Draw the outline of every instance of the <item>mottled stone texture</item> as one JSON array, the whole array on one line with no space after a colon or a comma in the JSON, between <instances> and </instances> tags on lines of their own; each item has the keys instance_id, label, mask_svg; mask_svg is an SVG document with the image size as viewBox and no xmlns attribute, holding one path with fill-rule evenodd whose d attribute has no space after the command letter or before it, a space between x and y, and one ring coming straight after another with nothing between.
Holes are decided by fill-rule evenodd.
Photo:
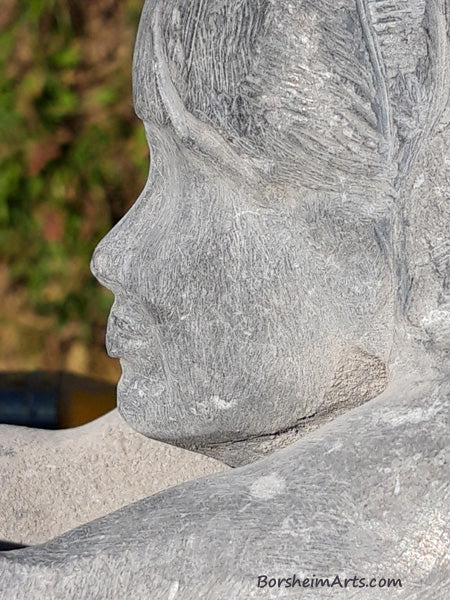
<instances>
[{"instance_id":1,"label":"mottled stone texture","mask_svg":"<svg viewBox=\"0 0 450 600\"><path fill-rule=\"evenodd\" d=\"M0 471L3 484L0 494L0 540L9 540L27 545L45 542L68 530L114 511L130 503L178 484L223 470L225 466L215 460L147 438L131 429L115 410L93 422L77 428L55 431L50 431L0 425Z\"/></svg>"},{"instance_id":2,"label":"mottled stone texture","mask_svg":"<svg viewBox=\"0 0 450 600\"><path fill-rule=\"evenodd\" d=\"M108 326L107 351L121 359L123 373L118 390L118 410L131 426L146 436L215 456L239 468L167 490L72 531L42 546L8 553L2 559L2 583L10 598L231 598L290 597L289 589L258 590L257 576L346 576L402 578L402 589L308 590L318 598L392 598L445 600L450 584L448 557L448 433L450 322L450 170L448 2L441 0L191 0L146 1L135 51L134 90L136 111L144 122L151 151L149 181L132 209L98 246L91 263L94 274L116 297Z\"/></svg>"},{"instance_id":3,"label":"mottled stone texture","mask_svg":"<svg viewBox=\"0 0 450 600\"><path fill-rule=\"evenodd\" d=\"M41 546L4 554L0 586L3 598L46 599L141 598L197 600L201 598L222 599L261 598L263 590L257 588L257 575L264 574L279 577L297 575L377 577L402 578L402 589L307 590L317 598L404 598L410 600L444 600L448 594L448 505L444 501L445 444L447 440L449 384L416 383L404 379L377 398L307 436L295 444L251 465L179 486L136 503L113 514L73 530ZM300 591L281 590L267 597L299 597Z\"/></svg>"}]
</instances>

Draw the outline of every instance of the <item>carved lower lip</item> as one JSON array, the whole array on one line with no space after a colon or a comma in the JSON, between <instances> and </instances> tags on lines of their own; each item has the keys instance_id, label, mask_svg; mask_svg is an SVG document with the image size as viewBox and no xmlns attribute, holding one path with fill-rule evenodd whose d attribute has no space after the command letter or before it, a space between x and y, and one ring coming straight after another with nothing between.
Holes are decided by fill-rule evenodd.
<instances>
[{"instance_id":1,"label":"carved lower lip","mask_svg":"<svg viewBox=\"0 0 450 600\"><path fill-rule=\"evenodd\" d=\"M145 320L141 309L137 309L136 304L128 302L121 302L116 299L110 312L108 319L105 344L108 355L114 358L120 358L127 355L133 355L145 353L146 347L153 336L148 329L150 318L149 314Z\"/></svg>"},{"instance_id":2,"label":"carved lower lip","mask_svg":"<svg viewBox=\"0 0 450 600\"><path fill-rule=\"evenodd\" d=\"M121 357L120 359L119 357L121 367L123 372L125 368L128 370L134 372L132 373L137 373L139 369L139 365L132 359L128 357Z\"/></svg>"},{"instance_id":3,"label":"carved lower lip","mask_svg":"<svg viewBox=\"0 0 450 600\"><path fill-rule=\"evenodd\" d=\"M158 397L166 388L163 377L162 379L160 372L157 376L155 373L151 374L144 374L138 363L128 357L126 358L121 358L120 361L122 372L121 382L126 385L129 391L143 387L146 392L144 396Z\"/></svg>"},{"instance_id":4,"label":"carved lower lip","mask_svg":"<svg viewBox=\"0 0 450 600\"><path fill-rule=\"evenodd\" d=\"M155 352L155 348L150 347L149 340L137 339L125 339L121 336L116 346L112 341L110 336L108 336L107 343L107 351L109 356L120 359L122 374L135 375L147 379L151 381L160 379L162 371L161 357L158 352Z\"/></svg>"},{"instance_id":5,"label":"carved lower lip","mask_svg":"<svg viewBox=\"0 0 450 600\"><path fill-rule=\"evenodd\" d=\"M113 358L120 358L128 356L134 356L136 355L141 356L148 346L148 340L138 337L130 337L116 330L110 331L108 328L106 336L105 344L108 355Z\"/></svg>"}]
</instances>

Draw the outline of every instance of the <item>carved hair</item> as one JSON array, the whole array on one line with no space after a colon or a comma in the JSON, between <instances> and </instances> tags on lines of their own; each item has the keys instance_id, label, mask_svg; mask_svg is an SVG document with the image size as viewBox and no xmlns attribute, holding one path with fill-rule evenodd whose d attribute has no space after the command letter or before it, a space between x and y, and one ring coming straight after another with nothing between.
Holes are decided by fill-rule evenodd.
<instances>
[{"instance_id":1,"label":"carved hair","mask_svg":"<svg viewBox=\"0 0 450 600\"><path fill-rule=\"evenodd\" d=\"M374 214L376 234L391 257L398 293L398 320L408 319L422 336L424 330L441 348L450 346L450 269L447 194L450 185L444 158L448 150L444 111L448 106L449 86L448 2L444 0L385 1L371 0L236 0L146 1L135 54L135 103L138 116L165 126L174 126L179 136L195 144L233 170L244 170L248 175L265 164L278 181L286 181L325 193L344 193L356 200L359 211ZM431 173L439 182L428 180Z\"/></svg>"}]
</instances>

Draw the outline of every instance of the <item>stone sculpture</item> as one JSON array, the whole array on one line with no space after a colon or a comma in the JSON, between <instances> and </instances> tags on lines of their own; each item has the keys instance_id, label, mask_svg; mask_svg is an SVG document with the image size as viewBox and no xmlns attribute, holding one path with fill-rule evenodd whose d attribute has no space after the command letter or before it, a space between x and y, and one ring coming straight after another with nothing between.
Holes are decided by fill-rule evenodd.
<instances>
[{"instance_id":1,"label":"stone sculpture","mask_svg":"<svg viewBox=\"0 0 450 600\"><path fill-rule=\"evenodd\" d=\"M120 416L116 409L106 415L84 426L54 431L0 425L0 466L1 480L7 482L0 491L0 540L28 545L42 543L66 531L172 486L226 469L225 465L207 457L149 439L131 429Z\"/></svg>"},{"instance_id":2,"label":"stone sculpture","mask_svg":"<svg viewBox=\"0 0 450 600\"><path fill-rule=\"evenodd\" d=\"M449 83L448 2L441 0L338 0L146 1L135 50L134 89L136 111L144 122L151 150L149 181L134 207L98 246L92 261L93 274L117 297L108 323L107 345L110 355L120 357L123 371L118 392L118 409L130 426L147 436L216 457L239 468L175 487L80 527L41 546L4 553L1 583L10 598L223 598L296 597L299 578L319 598L362 598L383 597L442 600L448 596L448 423L450 324L449 158Z\"/></svg>"}]
</instances>

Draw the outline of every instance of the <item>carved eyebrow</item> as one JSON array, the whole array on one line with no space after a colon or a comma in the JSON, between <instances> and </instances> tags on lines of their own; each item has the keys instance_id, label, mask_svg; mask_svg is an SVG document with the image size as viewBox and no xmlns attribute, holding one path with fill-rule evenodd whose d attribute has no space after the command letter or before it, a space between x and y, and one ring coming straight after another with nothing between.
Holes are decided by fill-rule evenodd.
<instances>
[{"instance_id":1,"label":"carved eyebrow","mask_svg":"<svg viewBox=\"0 0 450 600\"><path fill-rule=\"evenodd\" d=\"M177 91L171 78L162 34L161 17L162 6L158 5L152 16L152 28L154 43L155 73L158 90L163 105L174 129L185 144L195 147L208 157L236 175L259 177L252 163L256 162L240 155L234 151L222 136L209 124L199 120L187 110Z\"/></svg>"}]
</instances>

